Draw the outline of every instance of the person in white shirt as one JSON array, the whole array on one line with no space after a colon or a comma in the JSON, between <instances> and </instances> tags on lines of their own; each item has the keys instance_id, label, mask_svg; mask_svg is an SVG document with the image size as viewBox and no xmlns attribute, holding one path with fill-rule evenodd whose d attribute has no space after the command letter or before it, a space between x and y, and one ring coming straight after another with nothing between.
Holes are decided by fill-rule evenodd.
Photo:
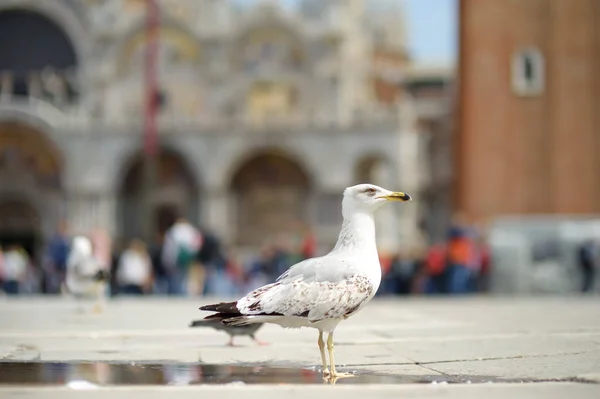
<instances>
[{"instance_id":1,"label":"person in white shirt","mask_svg":"<svg viewBox=\"0 0 600 399\"><path fill-rule=\"evenodd\" d=\"M19 294L21 290L21 286L26 278L29 265L29 258L26 252L19 245L13 245L8 247L8 250L4 252L3 256L2 275L0 278L3 283L3 289L6 294L13 295Z\"/></svg>"},{"instance_id":2,"label":"person in white shirt","mask_svg":"<svg viewBox=\"0 0 600 399\"><path fill-rule=\"evenodd\" d=\"M2 246L0 246L0 294L2 294L4 292L3 287L3 283L4 263L4 255Z\"/></svg>"},{"instance_id":3,"label":"person in white shirt","mask_svg":"<svg viewBox=\"0 0 600 399\"><path fill-rule=\"evenodd\" d=\"M202 246L203 241L203 237L199 230L197 229L184 218L179 218L177 222L166 231L165 236L162 253L162 261L165 268L168 279L168 295L187 295L187 281L190 268Z\"/></svg>"},{"instance_id":4,"label":"person in white shirt","mask_svg":"<svg viewBox=\"0 0 600 399\"><path fill-rule=\"evenodd\" d=\"M117 269L116 276L116 280L119 287L119 292L128 295L141 295L148 291L152 283L152 269L151 260L146 250L144 243L138 240L133 240L125 251L121 255Z\"/></svg>"}]
</instances>

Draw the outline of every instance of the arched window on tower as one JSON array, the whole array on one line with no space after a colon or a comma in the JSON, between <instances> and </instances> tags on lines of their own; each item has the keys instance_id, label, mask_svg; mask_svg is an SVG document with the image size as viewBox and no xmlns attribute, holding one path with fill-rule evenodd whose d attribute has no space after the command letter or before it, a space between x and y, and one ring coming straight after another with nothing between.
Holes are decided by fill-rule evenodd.
<instances>
[{"instance_id":1,"label":"arched window on tower","mask_svg":"<svg viewBox=\"0 0 600 399\"><path fill-rule=\"evenodd\" d=\"M545 81L545 65L544 58L540 50L536 48L528 48L519 51L514 54L512 60L512 88L515 94L522 96L534 96L539 95L544 91Z\"/></svg>"}]
</instances>

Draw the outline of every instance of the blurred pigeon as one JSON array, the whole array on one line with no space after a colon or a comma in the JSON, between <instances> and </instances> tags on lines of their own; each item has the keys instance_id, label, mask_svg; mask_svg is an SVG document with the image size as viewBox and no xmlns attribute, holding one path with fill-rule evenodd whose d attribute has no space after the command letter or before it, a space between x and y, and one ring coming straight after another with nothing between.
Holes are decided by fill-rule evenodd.
<instances>
[{"instance_id":1,"label":"blurred pigeon","mask_svg":"<svg viewBox=\"0 0 600 399\"><path fill-rule=\"evenodd\" d=\"M216 319L204 319L192 321L188 327L209 327L220 331L224 331L231 337L227 345L230 346L235 346L233 340L235 336L248 336L258 344L261 345L267 345L269 343L258 340L255 336L256 331L264 324L260 323L242 326L231 326L222 324L220 319L214 318Z\"/></svg>"}]
</instances>

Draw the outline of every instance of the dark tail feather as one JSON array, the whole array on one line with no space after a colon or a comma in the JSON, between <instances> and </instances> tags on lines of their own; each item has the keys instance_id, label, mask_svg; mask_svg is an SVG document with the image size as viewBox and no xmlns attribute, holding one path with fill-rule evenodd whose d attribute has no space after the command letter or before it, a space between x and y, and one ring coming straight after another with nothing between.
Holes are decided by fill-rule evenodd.
<instances>
[{"instance_id":1,"label":"dark tail feather","mask_svg":"<svg viewBox=\"0 0 600 399\"><path fill-rule=\"evenodd\" d=\"M237 301L235 302L223 302L216 304L205 305L200 307L199 310L218 312L204 318L203 320L194 321L192 324L196 323L198 324L189 326L203 326L221 322L224 320L236 317L242 316L242 315L235 305L237 305Z\"/></svg>"},{"instance_id":2,"label":"dark tail feather","mask_svg":"<svg viewBox=\"0 0 600 399\"><path fill-rule=\"evenodd\" d=\"M221 322L225 320L242 316L239 312L234 314L230 313L215 313L204 318L203 320L208 321L206 322L213 321Z\"/></svg>"},{"instance_id":3,"label":"dark tail feather","mask_svg":"<svg viewBox=\"0 0 600 399\"><path fill-rule=\"evenodd\" d=\"M206 311L212 311L221 313L234 314L240 315L241 314L237 308L237 301L233 302L222 302L218 304L211 304L202 306L198 309Z\"/></svg>"},{"instance_id":4,"label":"dark tail feather","mask_svg":"<svg viewBox=\"0 0 600 399\"><path fill-rule=\"evenodd\" d=\"M200 310L209 311L218 311L215 309L221 304L209 304L211 305L206 305L202 306L199 308Z\"/></svg>"}]
</instances>

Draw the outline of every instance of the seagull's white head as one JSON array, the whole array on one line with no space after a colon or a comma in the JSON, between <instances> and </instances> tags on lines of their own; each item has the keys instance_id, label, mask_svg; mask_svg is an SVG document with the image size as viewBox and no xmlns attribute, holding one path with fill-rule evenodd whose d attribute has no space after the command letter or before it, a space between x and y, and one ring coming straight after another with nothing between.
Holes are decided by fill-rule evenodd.
<instances>
[{"instance_id":1,"label":"seagull's white head","mask_svg":"<svg viewBox=\"0 0 600 399\"><path fill-rule=\"evenodd\" d=\"M365 212L372 213L384 204L391 201L396 201L403 202L413 200L408 194L401 192L394 192L372 184L360 184L345 189L342 204L342 211L345 218L353 213L360 212Z\"/></svg>"}]
</instances>

